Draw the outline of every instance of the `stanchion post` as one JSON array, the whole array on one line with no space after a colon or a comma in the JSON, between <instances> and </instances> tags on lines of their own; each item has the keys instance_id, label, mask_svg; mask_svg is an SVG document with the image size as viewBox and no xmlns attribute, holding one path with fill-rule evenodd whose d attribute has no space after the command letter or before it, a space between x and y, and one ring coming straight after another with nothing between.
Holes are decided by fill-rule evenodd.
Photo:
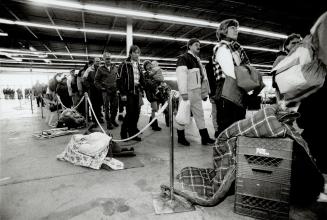
<instances>
[{"instance_id":1,"label":"stanchion post","mask_svg":"<svg viewBox=\"0 0 327 220\"><path fill-rule=\"evenodd\" d=\"M174 95L172 91L170 94L169 101L169 116L170 134L171 139L170 156L170 199L173 200L174 200L174 137L173 118L173 111L172 100Z\"/></svg>"},{"instance_id":2,"label":"stanchion post","mask_svg":"<svg viewBox=\"0 0 327 220\"><path fill-rule=\"evenodd\" d=\"M31 107L32 115L33 113L33 108L32 97L32 93L30 93L30 97Z\"/></svg>"},{"instance_id":3,"label":"stanchion post","mask_svg":"<svg viewBox=\"0 0 327 220\"><path fill-rule=\"evenodd\" d=\"M86 91L84 94L85 108L85 114L86 126L88 126L88 115L89 117L88 108L88 94Z\"/></svg>"},{"instance_id":4,"label":"stanchion post","mask_svg":"<svg viewBox=\"0 0 327 220\"><path fill-rule=\"evenodd\" d=\"M43 106L44 100L43 102L43 97L41 97L41 106L40 104L41 108L40 106L41 110L41 118L43 119L44 118L43 113Z\"/></svg>"}]
</instances>

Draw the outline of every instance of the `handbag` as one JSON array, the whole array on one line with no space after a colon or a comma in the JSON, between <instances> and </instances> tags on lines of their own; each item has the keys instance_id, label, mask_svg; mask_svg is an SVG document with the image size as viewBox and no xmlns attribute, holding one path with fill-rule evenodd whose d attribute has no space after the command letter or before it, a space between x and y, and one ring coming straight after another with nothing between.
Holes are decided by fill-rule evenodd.
<instances>
[{"instance_id":1,"label":"handbag","mask_svg":"<svg viewBox=\"0 0 327 220\"><path fill-rule=\"evenodd\" d=\"M181 99L179 103L178 111L175 118L176 122L181 125L186 125L190 123L190 100L183 101L185 100Z\"/></svg>"},{"instance_id":2,"label":"handbag","mask_svg":"<svg viewBox=\"0 0 327 220\"><path fill-rule=\"evenodd\" d=\"M238 86L243 89L247 92L258 89L263 88L264 86L260 72L253 67L248 65L243 65L239 66L235 66L235 73L236 77L237 85Z\"/></svg>"}]
</instances>

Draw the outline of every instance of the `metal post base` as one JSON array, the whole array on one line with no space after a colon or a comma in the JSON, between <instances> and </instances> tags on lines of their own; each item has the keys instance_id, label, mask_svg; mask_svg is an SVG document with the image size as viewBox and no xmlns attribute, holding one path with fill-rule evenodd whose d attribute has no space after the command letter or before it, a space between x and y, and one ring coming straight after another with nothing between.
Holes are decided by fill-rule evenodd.
<instances>
[{"instance_id":1,"label":"metal post base","mask_svg":"<svg viewBox=\"0 0 327 220\"><path fill-rule=\"evenodd\" d=\"M170 191L167 191L162 188L162 192L160 193L153 193L152 195L154 208L157 215L162 214L167 214L184 212L195 211L195 207L192 204L182 197L175 195L173 200L171 200Z\"/></svg>"}]
</instances>

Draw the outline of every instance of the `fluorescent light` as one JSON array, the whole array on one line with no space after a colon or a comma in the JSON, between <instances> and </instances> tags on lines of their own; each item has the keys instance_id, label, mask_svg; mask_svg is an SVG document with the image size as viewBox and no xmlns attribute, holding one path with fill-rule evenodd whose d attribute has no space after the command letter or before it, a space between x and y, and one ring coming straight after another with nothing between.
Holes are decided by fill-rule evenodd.
<instances>
[{"instance_id":1,"label":"fluorescent light","mask_svg":"<svg viewBox=\"0 0 327 220\"><path fill-rule=\"evenodd\" d=\"M216 29L219 25L219 23L199 19L184 17L162 14L158 14L150 12L120 8L89 4L73 3L65 1L51 0L29 0L29 2L33 2L40 6L50 6L67 9L73 9L84 10L88 12L100 13L104 14L125 17L129 17L139 19L153 20L163 22L182 24L187 24L185 25L204 27ZM238 29L242 32L249 34L253 34L271 38L286 39L288 35L272 32L246 27L241 27Z\"/></svg>"},{"instance_id":2,"label":"fluorescent light","mask_svg":"<svg viewBox=\"0 0 327 220\"><path fill-rule=\"evenodd\" d=\"M276 53L280 51L279 50L266 48L259 47L249 46L242 46L244 49L255 50L263 51L274 52Z\"/></svg>"},{"instance_id":3,"label":"fluorescent light","mask_svg":"<svg viewBox=\"0 0 327 220\"><path fill-rule=\"evenodd\" d=\"M150 38L155 39L171 40L175 41L188 42L189 40L190 39L184 38L179 38L166 36L156 35L149 34L137 33L133 33L133 36L138 37Z\"/></svg>"},{"instance_id":4,"label":"fluorescent light","mask_svg":"<svg viewBox=\"0 0 327 220\"><path fill-rule=\"evenodd\" d=\"M251 66L258 67L271 68L272 68L272 65L268 65L258 64L251 64Z\"/></svg>"},{"instance_id":5,"label":"fluorescent light","mask_svg":"<svg viewBox=\"0 0 327 220\"><path fill-rule=\"evenodd\" d=\"M97 29L83 28L70 27L57 25L45 24L31 22L21 21L13 21L5 19L0 19L0 23L4 24L17 25L21 26L34 27L46 29L62 30L67 31L83 32L94 33L104 34L121 35L126 35L126 33L121 31L114 31Z\"/></svg>"},{"instance_id":6,"label":"fluorescent light","mask_svg":"<svg viewBox=\"0 0 327 220\"><path fill-rule=\"evenodd\" d=\"M10 25L15 24L15 22L11 20L5 19L0 18L0 23L5 24L12 24Z\"/></svg>"},{"instance_id":7,"label":"fluorescent light","mask_svg":"<svg viewBox=\"0 0 327 220\"><path fill-rule=\"evenodd\" d=\"M126 33L127 32L96 29L79 28L63 26L44 24L20 21L13 21L12 25L13 24L24 26L36 27L41 28L47 29L60 30L82 32L94 33L103 34L107 35L108 34L123 36L126 36ZM141 37L155 39L170 40L172 41L187 42L190 40L186 38L169 37L169 36L156 35L141 33L133 33L133 36L137 37ZM243 48L251 50L255 50L273 52L278 52L279 50L267 48L258 47L250 46L243 46ZM200 40L200 43L207 44L212 44L214 45L218 43L214 41L212 41ZM1 20L0 18L0 22L1 24ZM7 19L6 22L8 21Z\"/></svg>"},{"instance_id":8,"label":"fluorescent light","mask_svg":"<svg viewBox=\"0 0 327 220\"><path fill-rule=\"evenodd\" d=\"M274 38L275 38L279 39L277 38L286 39L287 37L287 35L273 32L266 31L252 28L246 27L239 27L239 31L242 32L252 34L263 36Z\"/></svg>"},{"instance_id":9,"label":"fluorescent light","mask_svg":"<svg viewBox=\"0 0 327 220\"><path fill-rule=\"evenodd\" d=\"M8 36L8 33L6 33L0 32L0 36Z\"/></svg>"},{"instance_id":10,"label":"fluorescent light","mask_svg":"<svg viewBox=\"0 0 327 220\"><path fill-rule=\"evenodd\" d=\"M0 48L0 51L3 52L10 52L17 53L30 54L43 55L46 53L37 51L24 50L12 49L4 48Z\"/></svg>"},{"instance_id":11,"label":"fluorescent light","mask_svg":"<svg viewBox=\"0 0 327 220\"><path fill-rule=\"evenodd\" d=\"M57 52L40 52L42 51L35 52L23 50L0 48L0 53L8 54L12 56L13 54L5 53L8 52L14 52L15 54L16 55L21 53L25 53L27 55L31 57L32 53L37 53L45 55L53 55L66 56L87 57L101 57L104 55L100 54L91 54L77 53ZM140 60L150 60L163 61L167 61L176 62L178 58L170 58L154 57L140 56ZM47 59L53 61L74 62L89 62L86 60L77 60L71 59L73 60L57 59ZM128 58L124 55L111 55L111 58L118 59L125 59ZM261 67L271 68L273 66L271 65L251 64L252 66ZM159 61L159 65L177 65L173 63L160 63ZM22 57L22 59L39 60L41 59L33 58L28 58ZM206 64L210 62L207 60L201 60L201 63ZM29 52L30 54L26 53Z\"/></svg>"},{"instance_id":12,"label":"fluorescent light","mask_svg":"<svg viewBox=\"0 0 327 220\"><path fill-rule=\"evenodd\" d=\"M12 64L10 63L17 64L21 64L38 65L52 65L69 66L84 66L84 64L76 63L78 64L62 63L51 63L35 62L23 62L11 60L12 61L6 61L0 60L0 63L5 63Z\"/></svg>"}]
</instances>

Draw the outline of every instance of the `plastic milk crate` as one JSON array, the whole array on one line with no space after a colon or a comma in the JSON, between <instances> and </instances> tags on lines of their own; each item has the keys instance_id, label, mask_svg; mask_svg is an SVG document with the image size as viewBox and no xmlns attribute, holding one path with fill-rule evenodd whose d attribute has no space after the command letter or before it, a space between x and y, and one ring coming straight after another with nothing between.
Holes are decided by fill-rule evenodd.
<instances>
[{"instance_id":1,"label":"plastic milk crate","mask_svg":"<svg viewBox=\"0 0 327 220\"><path fill-rule=\"evenodd\" d=\"M250 138L239 136L237 142L237 153L236 157L237 163L235 199L235 204L234 209L236 213L253 217L259 219L289 219L289 205L291 174L293 140L286 138Z\"/></svg>"}]
</instances>

